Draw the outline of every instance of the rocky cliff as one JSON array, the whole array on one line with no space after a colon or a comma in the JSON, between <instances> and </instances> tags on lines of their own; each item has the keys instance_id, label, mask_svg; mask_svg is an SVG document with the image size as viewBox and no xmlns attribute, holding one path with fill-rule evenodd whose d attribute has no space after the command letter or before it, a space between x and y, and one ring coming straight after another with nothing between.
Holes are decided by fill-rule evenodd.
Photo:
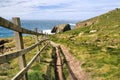
<instances>
[{"instance_id":1,"label":"rocky cliff","mask_svg":"<svg viewBox=\"0 0 120 80\"><path fill-rule=\"evenodd\" d=\"M62 25L58 25L53 28L51 32L52 33L57 33L64 32L70 30L71 30L70 25L68 24L60 24Z\"/></svg>"}]
</instances>

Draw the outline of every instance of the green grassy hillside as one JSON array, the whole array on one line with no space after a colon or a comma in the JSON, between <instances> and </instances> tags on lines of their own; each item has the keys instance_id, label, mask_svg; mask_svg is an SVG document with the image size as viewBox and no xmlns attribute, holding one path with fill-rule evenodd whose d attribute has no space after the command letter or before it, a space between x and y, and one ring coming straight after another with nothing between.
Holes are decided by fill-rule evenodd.
<instances>
[{"instance_id":1,"label":"green grassy hillside","mask_svg":"<svg viewBox=\"0 0 120 80\"><path fill-rule=\"evenodd\" d=\"M50 64L43 62L46 61L50 62L52 58L52 47L49 45L41 54L41 60L40 64L38 61L35 61L28 71L28 76L29 80L44 80L44 79L43 75L47 75L46 74L47 69L49 65ZM0 66L0 80L12 80L10 79L14 76L20 71L18 63L18 59L16 59L18 58L14 59L10 61L9 60L9 65L8 63L2 64ZM5 47L9 47L12 49L7 52L3 54L6 54L11 52L15 52L16 51L15 47L15 43L14 38L1 38L1 40L6 40L10 42L8 43L7 44L6 42ZM31 36L24 36L23 38L24 42L24 46L25 48L29 47L35 43L35 39ZM26 54L26 57L27 63L34 57L37 52L37 48L36 48L32 50ZM41 48L42 46L43 45L38 46Z\"/></svg>"},{"instance_id":2,"label":"green grassy hillside","mask_svg":"<svg viewBox=\"0 0 120 80\"><path fill-rule=\"evenodd\" d=\"M83 62L82 66L90 75L91 80L120 80L120 9L116 9L100 16L88 20L86 20L90 22L98 20L97 21L97 22L93 24L86 26L80 27L82 26L77 25L77 29L73 29L73 30L58 34L52 35L51 38L55 42L63 44L68 47L73 55L79 60ZM85 20L84 22L86 22Z\"/></svg>"}]
</instances>

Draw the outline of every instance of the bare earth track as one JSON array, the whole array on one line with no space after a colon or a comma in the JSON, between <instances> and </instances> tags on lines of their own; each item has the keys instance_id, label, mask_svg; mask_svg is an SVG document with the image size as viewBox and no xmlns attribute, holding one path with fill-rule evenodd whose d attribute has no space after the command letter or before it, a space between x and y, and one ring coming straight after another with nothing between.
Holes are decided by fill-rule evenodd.
<instances>
[{"instance_id":1,"label":"bare earth track","mask_svg":"<svg viewBox=\"0 0 120 80\"><path fill-rule=\"evenodd\" d=\"M68 49L64 46L63 45L59 45L53 42L51 42L51 45L55 47L60 48L62 52L66 59L68 65L69 71L71 75L71 79L69 80L89 80L89 76L81 67L82 63L79 61L73 56L71 54Z\"/></svg>"}]
</instances>

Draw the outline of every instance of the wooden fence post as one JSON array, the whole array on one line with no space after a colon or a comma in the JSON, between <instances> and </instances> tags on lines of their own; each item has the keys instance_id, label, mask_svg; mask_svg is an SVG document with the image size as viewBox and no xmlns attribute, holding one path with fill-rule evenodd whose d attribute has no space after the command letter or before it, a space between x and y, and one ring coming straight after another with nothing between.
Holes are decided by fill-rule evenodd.
<instances>
[{"instance_id":1,"label":"wooden fence post","mask_svg":"<svg viewBox=\"0 0 120 80\"><path fill-rule=\"evenodd\" d=\"M36 43L38 43L39 42L38 35L35 35ZM40 51L39 44L37 47L37 52L39 52ZM40 54L37 59L37 60L40 64ZM33 31L38 32L38 29L36 28L33 29L35 30Z\"/></svg>"},{"instance_id":2,"label":"wooden fence post","mask_svg":"<svg viewBox=\"0 0 120 80\"><path fill-rule=\"evenodd\" d=\"M15 36L16 46L17 50L25 49L24 48L23 40L22 33L14 31L16 32L14 32ZM26 66L26 62L25 55L18 57L18 61L20 69L22 69ZM17 25L21 26L20 19L21 18L14 17L16 18L12 18L13 23ZM23 76L23 80L28 80L28 78L27 73ZM17 28L17 27L16 26L16 28Z\"/></svg>"}]
</instances>

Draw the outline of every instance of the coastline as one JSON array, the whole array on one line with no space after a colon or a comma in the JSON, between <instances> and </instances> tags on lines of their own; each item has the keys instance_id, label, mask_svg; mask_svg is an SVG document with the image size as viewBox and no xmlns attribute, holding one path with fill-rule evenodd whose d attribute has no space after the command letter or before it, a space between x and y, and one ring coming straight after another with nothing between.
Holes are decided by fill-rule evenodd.
<instances>
[{"instance_id":1,"label":"coastline","mask_svg":"<svg viewBox=\"0 0 120 80\"><path fill-rule=\"evenodd\" d=\"M14 32L10 30L0 27L1 28L0 33L0 38L10 38L14 37ZM48 34L53 34L55 33L51 33L52 28L57 25L53 25L55 26L49 28L47 27L40 27L42 28L38 27L39 32L43 31L41 32ZM73 23L67 23L70 24L71 28L72 30L73 28L73 27L77 24ZM23 34L23 36L27 36L29 34ZM35 23L34 22L34 24L35 24ZM48 25L48 24L47 23L47 25ZM30 29L31 29L31 28L30 27ZM32 28L32 30L33 30L33 29ZM42 29L44 30L41 30Z\"/></svg>"}]
</instances>

